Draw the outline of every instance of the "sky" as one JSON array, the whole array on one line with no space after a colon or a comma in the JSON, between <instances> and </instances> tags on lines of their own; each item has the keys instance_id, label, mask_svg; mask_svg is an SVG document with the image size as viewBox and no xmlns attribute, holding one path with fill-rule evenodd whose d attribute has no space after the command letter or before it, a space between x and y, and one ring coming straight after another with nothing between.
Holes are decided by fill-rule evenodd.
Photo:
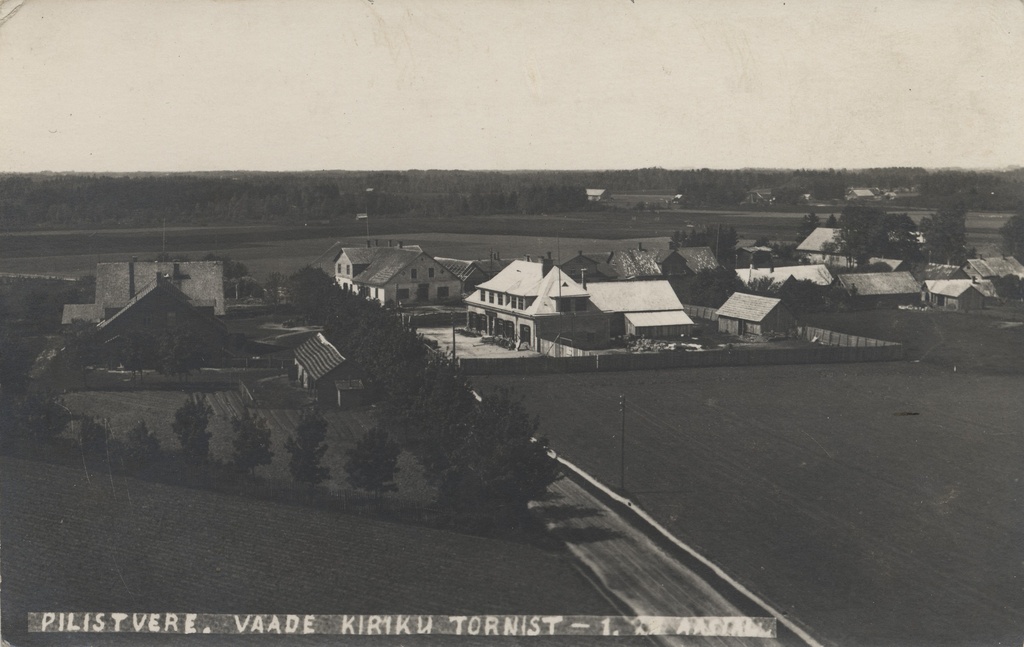
<instances>
[{"instance_id":1,"label":"sky","mask_svg":"<svg viewBox=\"0 0 1024 647\"><path fill-rule=\"evenodd\" d=\"M730 168L857 168L883 166L998 168L1024 163L1024 9L1021 0L890 0L886 2L805 0L373 0L2 0L0 18L0 172L69 171L87 172L244 170L513 169Z\"/></svg>"}]
</instances>

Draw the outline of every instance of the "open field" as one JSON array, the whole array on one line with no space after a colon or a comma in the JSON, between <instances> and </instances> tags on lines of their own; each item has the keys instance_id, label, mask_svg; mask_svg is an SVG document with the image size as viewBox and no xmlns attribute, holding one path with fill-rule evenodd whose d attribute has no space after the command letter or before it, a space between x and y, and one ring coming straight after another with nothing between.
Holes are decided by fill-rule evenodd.
<instances>
[{"instance_id":1,"label":"open field","mask_svg":"<svg viewBox=\"0 0 1024 647\"><path fill-rule=\"evenodd\" d=\"M674 231L693 226L733 225L744 239L767 236L774 240L795 241L799 220L810 208L791 212L680 210L649 213L599 211L539 216L482 216L455 218L381 218L370 221L370 237L385 245L388 239L421 245L432 255L466 258L486 258L492 249L507 258L550 251L567 258L580 250L596 253L636 246L637 241L663 246ZM0 272L76 276L94 272L96 262L122 261L133 255L150 259L165 248L168 253L197 258L209 253L225 254L250 266L259 278L276 271L288 274L307 264L316 262L340 240L350 245L365 245L363 227L347 221L329 226L296 227L261 225L169 228L165 234L160 228L144 229L11 232L0 234ZM968 219L968 243L991 255L999 241L998 230L1010 215L1002 213L970 213ZM928 212L915 212L912 216L917 220ZM816 209L825 218L831 211Z\"/></svg>"},{"instance_id":2,"label":"open field","mask_svg":"<svg viewBox=\"0 0 1024 647\"><path fill-rule=\"evenodd\" d=\"M2 565L4 638L15 645L196 644L197 636L136 634L128 636L25 633L27 611L79 611L338 614L369 613L478 614L484 613L613 614L615 610L574 567L568 554L513 543L219 495L122 478L86 480L81 469L0 457L3 561ZM400 640L405 645L450 645L450 637L411 637ZM374 636L360 639L346 636L345 645L393 645L397 641ZM218 636L212 644L252 645L253 636ZM587 638L544 639L544 644L587 645ZM537 638L502 638L502 645L537 645ZM601 640L609 645L646 644L639 639ZM324 644L323 636L314 640L288 639L288 644ZM482 644L470 638L459 638L459 645Z\"/></svg>"},{"instance_id":3,"label":"open field","mask_svg":"<svg viewBox=\"0 0 1024 647\"><path fill-rule=\"evenodd\" d=\"M813 636L836 645L939 645L1018 644L1024 631L1024 517L1020 479L1024 463L1019 404L1024 378L956 373L927 365L901 362L863 365L757 367L473 379L482 391L508 384L524 395L554 449L610 485L619 484L619 395L627 398L626 487L636 500L671 530L777 606L809 627Z\"/></svg>"},{"instance_id":4,"label":"open field","mask_svg":"<svg viewBox=\"0 0 1024 647\"><path fill-rule=\"evenodd\" d=\"M179 443L171 428L175 411L187 399L184 393L173 391L85 391L65 394L64 404L73 411L108 419L112 434L116 437L126 434L139 419L144 420L165 450L179 449ZM338 411L326 410L324 414L329 423L326 441L328 447L323 463L331 469L331 478L324 484L331 490L351 490L345 479L344 464L347 458L346 453L373 424L372 413L367 410ZM271 450L274 454L270 465L257 468L257 476L273 481L293 482L288 466L290 455L284 447L285 440L293 433L299 419L298 411L289 409L256 410L266 419L271 430ZM230 423L232 416L242 414L243 404L238 391L219 391L205 395L214 412L208 429L212 434L210 445L211 457L227 462L232 459L234 435ZM402 497L411 499L430 497L430 492L423 480L422 472L415 460L404 453L400 459L400 471L396 478Z\"/></svg>"},{"instance_id":5,"label":"open field","mask_svg":"<svg viewBox=\"0 0 1024 647\"><path fill-rule=\"evenodd\" d=\"M818 313L804 316L803 323L845 333L865 336L904 343L907 359L941 366L947 369L994 374L1024 374L1024 306L1018 303L967 313L932 310L923 311L907 310L874 310L844 313Z\"/></svg>"}]
</instances>

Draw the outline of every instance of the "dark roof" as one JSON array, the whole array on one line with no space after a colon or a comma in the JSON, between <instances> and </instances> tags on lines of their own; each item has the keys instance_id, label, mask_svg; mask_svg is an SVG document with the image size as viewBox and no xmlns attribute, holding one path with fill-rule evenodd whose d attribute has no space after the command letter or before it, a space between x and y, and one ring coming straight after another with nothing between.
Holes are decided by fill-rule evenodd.
<instances>
[{"instance_id":1,"label":"dark roof","mask_svg":"<svg viewBox=\"0 0 1024 647\"><path fill-rule=\"evenodd\" d=\"M1007 276L1012 275L1024 278L1024 267L1012 256L1007 257L983 259L969 259L964 269L968 275L980 278L987 278Z\"/></svg>"},{"instance_id":2,"label":"dark roof","mask_svg":"<svg viewBox=\"0 0 1024 647\"><path fill-rule=\"evenodd\" d=\"M410 249L393 247L389 248L382 247L369 249L375 250L371 260L365 270L352 279L360 283L381 286L385 285L405 268L416 260L424 252Z\"/></svg>"},{"instance_id":3,"label":"dark roof","mask_svg":"<svg viewBox=\"0 0 1024 647\"><path fill-rule=\"evenodd\" d=\"M641 277L661 276L662 272L659 263L659 252L645 250L632 249L612 253L609 262L618 277L626 279Z\"/></svg>"},{"instance_id":4,"label":"dark roof","mask_svg":"<svg viewBox=\"0 0 1024 647\"><path fill-rule=\"evenodd\" d=\"M929 263L920 270L915 273L915 278L920 281L935 280L949 280L967 277L966 273L962 271L961 266Z\"/></svg>"},{"instance_id":5,"label":"dark roof","mask_svg":"<svg viewBox=\"0 0 1024 647\"><path fill-rule=\"evenodd\" d=\"M478 266L476 261L436 257L434 259L453 275L461 281L465 281L472 275L474 271L479 271L483 273L483 270Z\"/></svg>"},{"instance_id":6,"label":"dark roof","mask_svg":"<svg viewBox=\"0 0 1024 647\"><path fill-rule=\"evenodd\" d=\"M920 283L908 272L884 272L880 273L850 273L838 275L841 286L852 294L859 296L903 295L918 293L920 289Z\"/></svg>"},{"instance_id":7,"label":"dark roof","mask_svg":"<svg viewBox=\"0 0 1024 647\"><path fill-rule=\"evenodd\" d=\"M221 261L193 261L177 262L134 261L136 262L97 263L95 303L103 308L122 307L132 299L130 277L133 272L136 291L154 281L158 275L167 277L196 305L214 305L214 314L221 315L225 313L223 282L223 265Z\"/></svg>"},{"instance_id":8,"label":"dark roof","mask_svg":"<svg viewBox=\"0 0 1024 647\"><path fill-rule=\"evenodd\" d=\"M714 270L720 266L713 251L708 246L701 246L699 247L681 247L675 250L680 255L685 259L688 267L695 272L706 270Z\"/></svg>"},{"instance_id":9,"label":"dark roof","mask_svg":"<svg viewBox=\"0 0 1024 647\"><path fill-rule=\"evenodd\" d=\"M347 360L340 353L335 346L328 341L320 332L295 349L295 359L310 375L314 380L318 380L334 369L342 365Z\"/></svg>"},{"instance_id":10,"label":"dark roof","mask_svg":"<svg viewBox=\"0 0 1024 647\"><path fill-rule=\"evenodd\" d=\"M197 306L188 296L170 281L158 277L144 287L118 311L98 324L97 328L102 330L150 296L158 293L163 294L178 302L183 306L192 310ZM223 322L211 316L209 320L214 322L221 328L226 328Z\"/></svg>"},{"instance_id":11,"label":"dark roof","mask_svg":"<svg viewBox=\"0 0 1024 647\"><path fill-rule=\"evenodd\" d=\"M736 292L717 311L719 319L725 317L754 322L760 322L781 303L780 299L747 294Z\"/></svg>"},{"instance_id":12,"label":"dark roof","mask_svg":"<svg viewBox=\"0 0 1024 647\"><path fill-rule=\"evenodd\" d=\"M70 324L77 320L82 320L92 323L96 323L102 320L104 315L105 311L102 305L93 303L91 304L65 304L62 315L62 324Z\"/></svg>"}]
</instances>

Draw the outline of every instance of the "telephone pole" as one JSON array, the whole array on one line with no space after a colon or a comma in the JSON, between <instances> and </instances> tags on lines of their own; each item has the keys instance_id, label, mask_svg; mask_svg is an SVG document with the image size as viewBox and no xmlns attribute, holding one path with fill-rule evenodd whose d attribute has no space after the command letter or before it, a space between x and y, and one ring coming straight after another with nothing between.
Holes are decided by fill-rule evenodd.
<instances>
[{"instance_id":1,"label":"telephone pole","mask_svg":"<svg viewBox=\"0 0 1024 647\"><path fill-rule=\"evenodd\" d=\"M626 399L624 395L620 395L620 401L619 406L621 414L620 450L620 492L625 493L625 434L626 428L625 424L626 420Z\"/></svg>"}]
</instances>

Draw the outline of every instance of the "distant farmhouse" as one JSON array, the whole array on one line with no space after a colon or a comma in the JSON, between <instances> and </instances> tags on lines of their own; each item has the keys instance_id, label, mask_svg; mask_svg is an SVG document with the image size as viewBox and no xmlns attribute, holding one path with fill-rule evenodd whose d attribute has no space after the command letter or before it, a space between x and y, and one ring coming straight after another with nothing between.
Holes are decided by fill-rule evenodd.
<instances>
[{"instance_id":1,"label":"distant farmhouse","mask_svg":"<svg viewBox=\"0 0 1024 647\"><path fill-rule=\"evenodd\" d=\"M969 277L980 279L989 279L1012 276L1024 279L1024 267L1013 256L999 258L981 259L969 259L963 269Z\"/></svg>"},{"instance_id":2,"label":"distant farmhouse","mask_svg":"<svg viewBox=\"0 0 1024 647\"><path fill-rule=\"evenodd\" d=\"M612 196L609 191L605 189L586 189L587 200L591 202L599 202L607 200Z\"/></svg>"},{"instance_id":3,"label":"distant farmhouse","mask_svg":"<svg viewBox=\"0 0 1024 647\"><path fill-rule=\"evenodd\" d=\"M442 264L425 252L418 246L403 246L400 241L398 247L343 247L333 260L336 282L344 290L377 300L383 304L437 303L457 298L462 288L462 281Z\"/></svg>"},{"instance_id":4,"label":"distant farmhouse","mask_svg":"<svg viewBox=\"0 0 1024 647\"><path fill-rule=\"evenodd\" d=\"M736 292L717 311L719 332L740 336L745 334L764 335L771 333L779 333L786 334L796 326L796 319L780 299L747 294Z\"/></svg>"},{"instance_id":5,"label":"distant farmhouse","mask_svg":"<svg viewBox=\"0 0 1024 647\"><path fill-rule=\"evenodd\" d=\"M847 189L845 196L845 200L849 202L862 202L877 201L882 198L882 192L875 188L858 187Z\"/></svg>"},{"instance_id":6,"label":"distant farmhouse","mask_svg":"<svg viewBox=\"0 0 1024 647\"><path fill-rule=\"evenodd\" d=\"M841 274L838 278L840 286L846 291L853 306L863 308L910 305L918 301L920 297L920 285L910 272L884 272L882 273L855 273Z\"/></svg>"},{"instance_id":7,"label":"distant farmhouse","mask_svg":"<svg viewBox=\"0 0 1024 647\"><path fill-rule=\"evenodd\" d=\"M770 279L773 287L779 288L791 281L809 281L820 286L829 286L835 281L834 277L825 265L801 265L762 269L750 268L737 268L735 271L740 280L747 286L766 279Z\"/></svg>"},{"instance_id":8,"label":"distant farmhouse","mask_svg":"<svg viewBox=\"0 0 1024 647\"><path fill-rule=\"evenodd\" d=\"M955 279L953 280L925 280L922 287L922 300L930 305L948 310L967 311L985 308L986 295L977 281L969 279Z\"/></svg>"},{"instance_id":9,"label":"distant farmhouse","mask_svg":"<svg viewBox=\"0 0 1024 647\"><path fill-rule=\"evenodd\" d=\"M362 405L365 388L363 371L347 359L319 332L295 349L294 365L295 377L302 387L311 393L317 402L323 405L346 408Z\"/></svg>"},{"instance_id":10,"label":"distant farmhouse","mask_svg":"<svg viewBox=\"0 0 1024 647\"><path fill-rule=\"evenodd\" d=\"M837 228L818 227L797 246L796 251L805 255L811 264L823 264L831 266L850 266L850 261L841 251L841 230Z\"/></svg>"},{"instance_id":11,"label":"distant farmhouse","mask_svg":"<svg viewBox=\"0 0 1024 647\"><path fill-rule=\"evenodd\" d=\"M125 332L135 330L156 333L187 325L210 343L222 345L227 335L225 325L216 317L225 313L223 286L223 264L219 261L168 262L139 262L133 259L129 262L97 264L95 302L91 304L65 304L62 318L63 325L81 321L96 324L103 340L109 340Z\"/></svg>"},{"instance_id":12,"label":"distant farmhouse","mask_svg":"<svg viewBox=\"0 0 1024 647\"><path fill-rule=\"evenodd\" d=\"M748 190L742 204L763 205L769 205L774 202L773 191L771 188L763 188Z\"/></svg>"}]
</instances>

